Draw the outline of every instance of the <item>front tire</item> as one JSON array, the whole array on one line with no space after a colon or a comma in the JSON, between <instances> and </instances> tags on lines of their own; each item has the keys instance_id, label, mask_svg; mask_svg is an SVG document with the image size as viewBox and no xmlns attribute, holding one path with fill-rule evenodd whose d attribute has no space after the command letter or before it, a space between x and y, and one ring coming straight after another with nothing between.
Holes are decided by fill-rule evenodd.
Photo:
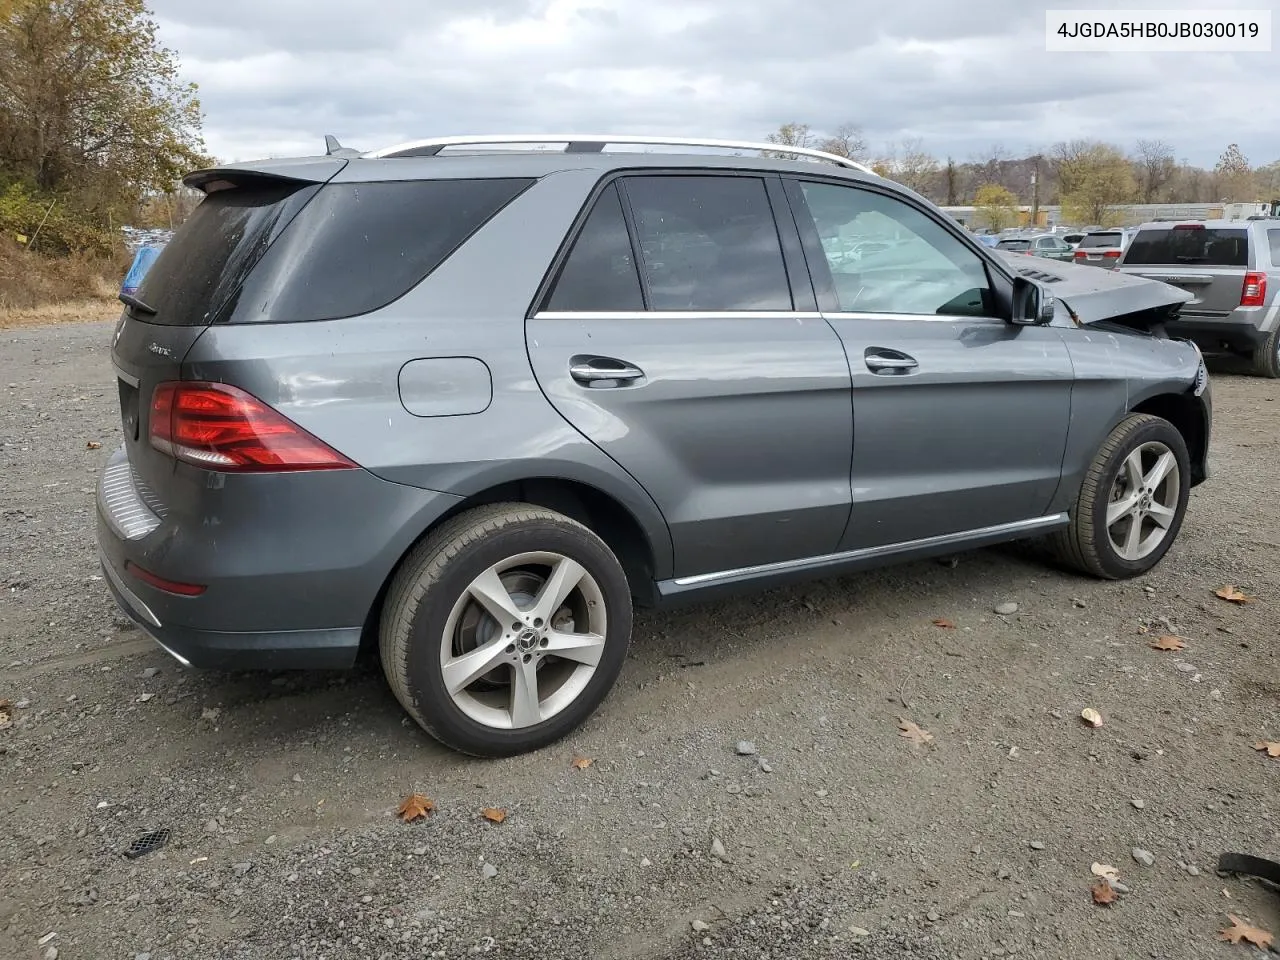
<instances>
[{"instance_id":1,"label":"front tire","mask_svg":"<svg viewBox=\"0 0 1280 960\"><path fill-rule=\"evenodd\" d=\"M390 586L380 623L380 654L391 689L405 710L431 735L453 749L476 756L499 757L532 751L560 739L588 718L611 690L625 659L632 626L631 592L621 565L605 543L586 527L554 511L526 504L506 503L479 507L454 517L428 536L403 561Z\"/></svg>"},{"instance_id":2,"label":"front tire","mask_svg":"<svg viewBox=\"0 0 1280 960\"><path fill-rule=\"evenodd\" d=\"M1252 360L1252 369L1256 376L1274 379L1280 378L1280 326L1276 328L1264 340L1255 347Z\"/></svg>"},{"instance_id":3,"label":"front tire","mask_svg":"<svg viewBox=\"0 0 1280 960\"><path fill-rule=\"evenodd\" d=\"M1052 535L1050 542L1059 560L1077 570L1103 579L1126 579L1146 573L1159 562L1174 542L1184 519L1190 488L1190 464L1184 438L1170 422L1154 416L1133 413L1120 422L1102 445L1082 482L1069 527Z\"/></svg>"}]
</instances>

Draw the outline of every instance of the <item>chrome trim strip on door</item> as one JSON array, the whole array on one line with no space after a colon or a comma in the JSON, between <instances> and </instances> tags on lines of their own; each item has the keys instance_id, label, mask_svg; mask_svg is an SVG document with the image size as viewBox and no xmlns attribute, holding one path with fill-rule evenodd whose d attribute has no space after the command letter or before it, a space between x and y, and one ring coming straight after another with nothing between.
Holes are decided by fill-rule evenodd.
<instances>
[{"instance_id":1,"label":"chrome trim strip on door","mask_svg":"<svg viewBox=\"0 0 1280 960\"><path fill-rule=\"evenodd\" d=\"M672 582L681 587L712 583L741 576L756 576L818 568L839 562L887 556L920 548L951 545L982 537L1028 532L1065 523L1069 518L1065 512L1053 515L938 536L814 557L792 560L715 572L674 579Z\"/></svg>"},{"instance_id":2,"label":"chrome trim strip on door","mask_svg":"<svg viewBox=\"0 0 1280 960\"><path fill-rule=\"evenodd\" d=\"M844 311L834 311L821 314L828 320L842 319L859 320L891 320L959 323L964 322L972 323L1007 324L1005 320L995 317L922 314L891 313Z\"/></svg>"},{"instance_id":3,"label":"chrome trim strip on door","mask_svg":"<svg viewBox=\"0 0 1280 960\"><path fill-rule=\"evenodd\" d=\"M685 320L710 319L780 319L784 320L799 319L821 320L823 315L817 312L788 311L540 311L533 316L533 320L572 320L591 319L614 320L641 320L662 319Z\"/></svg>"}]
</instances>

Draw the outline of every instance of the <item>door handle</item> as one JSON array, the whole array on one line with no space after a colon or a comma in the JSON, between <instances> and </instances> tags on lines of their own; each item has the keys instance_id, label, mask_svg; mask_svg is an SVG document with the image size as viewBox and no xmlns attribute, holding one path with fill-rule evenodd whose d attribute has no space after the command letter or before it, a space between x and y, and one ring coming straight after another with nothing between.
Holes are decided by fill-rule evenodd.
<instances>
[{"instance_id":1,"label":"door handle","mask_svg":"<svg viewBox=\"0 0 1280 960\"><path fill-rule=\"evenodd\" d=\"M600 357L575 357L571 359L569 371L572 378L579 383L586 385L601 381L614 381L629 382L643 378L644 374L641 369L624 361Z\"/></svg>"},{"instance_id":2,"label":"door handle","mask_svg":"<svg viewBox=\"0 0 1280 960\"><path fill-rule=\"evenodd\" d=\"M915 359L905 354L894 351L892 355L868 349L864 357L866 365L873 372L887 372L908 371L917 367L918 363Z\"/></svg>"}]
</instances>

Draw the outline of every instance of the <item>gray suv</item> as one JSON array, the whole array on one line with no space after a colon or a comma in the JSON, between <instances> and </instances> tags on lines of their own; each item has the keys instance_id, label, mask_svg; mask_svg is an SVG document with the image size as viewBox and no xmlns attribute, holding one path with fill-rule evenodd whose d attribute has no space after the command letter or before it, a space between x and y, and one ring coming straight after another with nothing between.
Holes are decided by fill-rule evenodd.
<instances>
[{"instance_id":1,"label":"gray suv","mask_svg":"<svg viewBox=\"0 0 1280 960\"><path fill-rule=\"evenodd\" d=\"M1270 378L1280 377L1280 218L1145 223L1119 262L1120 271L1174 285L1188 291L1192 298L1169 325L1169 332L1193 339L1205 353L1231 354L1249 359L1255 374Z\"/></svg>"},{"instance_id":2,"label":"gray suv","mask_svg":"<svg viewBox=\"0 0 1280 960\"><path fill-rule=\"evenodd\" d=\"M668 605L1046 534L1065 564L1099 578L1135 577L1155 565L1176 539L1192 487L1206 479L1211 417L1208 380L1198 349L1163 333L1188 295L1165 284L984 249L928 201L842 157L768 144L563 136L429 140L361 155L332 141L327 156L230 165L186 178L206 196L126 302L112 345L125 441L104 469L98 494L98 536L106 579L120 606L182 664L229 669L350 667L365 642L377 646L392 690L413 719L453 749L493 757L539 748L574 729L602 702L623 667L635 604Z\"/></svg>"}]
</instances>

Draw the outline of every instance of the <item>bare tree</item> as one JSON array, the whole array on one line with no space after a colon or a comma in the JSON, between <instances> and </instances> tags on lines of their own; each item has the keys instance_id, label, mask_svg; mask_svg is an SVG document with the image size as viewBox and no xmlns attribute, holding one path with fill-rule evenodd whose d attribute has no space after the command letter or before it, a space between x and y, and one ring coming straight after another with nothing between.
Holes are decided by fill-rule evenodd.
<instances>
[{"instance_id":1,"label":"bare tree","mask_svg":"<svg viewBox=\"0 0 1280 960\"><path fill-rule=\"evenodd\" d=\"M1160 192L1172 178L1176 169L1175 155L1172 146L1162 140L1153 140L1139 139L1137 143L1135 162L1138 175L1140 203L1155 203Z\"/></svg>"},{"instance_id":2,"label":"bare tree","mask_svg":"<svg viewBox=\"0 0 1280 960\"><path fill-rule=\"evenodd\" d=\"M1255 179L1249 161L1243 154L1238 145L1233 143L1229 145L1221 156L1214 169L1218 190L1224 198L1233 201L1252 200L1256 189Z\"/></svg>"},{"instance_id":3,"label":"bare tree","mask_svg":"<svg viewBox=\"0 0 1280 960\"><path fill-rule=\"evenodd\" d=\"M794 147L807 147L811 146L813 138L809 125L793 121L782 124L777 131L769 134L767 138L768 143Z\"/></svg>"},{"instance_id":4,"label":"bare tree","mask_svg":"<svg viewBox=\"0 0 1280 960\"><path fill-rule=\"evenodd\" d=\"M834 132L820 143L819 148L823 151L856 160L861 160L866 156L868 145L860 127L852 123L844 123L837 127Z\"/></svg>"},{"instance_id":5,"label":"bare tree","mask_svg":"<svg viewBox=\"0 0 1280 960\"><path fill-rule=\"evenodd\" d=\"M937 159L925 149L922 138L915 137L902 141L900 148L894 152L894 158L892 162L892 178L920 194L927 194L936 186L939 167Z\"/></svg>"}]
</instances>

